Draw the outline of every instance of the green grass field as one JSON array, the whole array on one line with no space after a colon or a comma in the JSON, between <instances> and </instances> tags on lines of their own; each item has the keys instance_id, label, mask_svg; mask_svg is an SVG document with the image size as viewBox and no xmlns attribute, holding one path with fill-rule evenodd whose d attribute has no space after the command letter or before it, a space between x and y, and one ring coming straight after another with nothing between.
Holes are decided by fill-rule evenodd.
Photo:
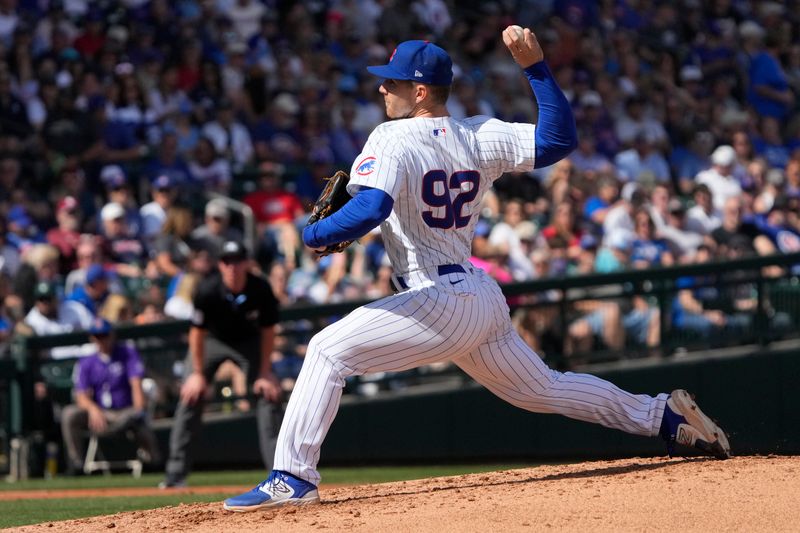
<instances>
[{"instance_id":1,"label":"green grass field","mask_svg":"<svg viewBox=\"0 0 800 533\"><path fill-rule=\"evenodd\" d=\"M109 514L125 511L146 509L186 503L220 501L231 494L171 494L167 492L162 496L70 498L55 498L7 501L0 501L0 528ZM386 467L326 468L320 470L324 484L363 484L416 479L518 468L531 465L485 465L408 466ZM112 476L60 477L51 480L37 479L14 483L0 484L0 492L10 490L73 489L77 488L94 489L114 487L155 487L163 477L162 473L144 475L138 479L125 474L117 474ZM259 470L243 471L199 472L193 473L189 481L191 486L254 485L264 479L265 473Z\"/></svg>"}]
</instances>

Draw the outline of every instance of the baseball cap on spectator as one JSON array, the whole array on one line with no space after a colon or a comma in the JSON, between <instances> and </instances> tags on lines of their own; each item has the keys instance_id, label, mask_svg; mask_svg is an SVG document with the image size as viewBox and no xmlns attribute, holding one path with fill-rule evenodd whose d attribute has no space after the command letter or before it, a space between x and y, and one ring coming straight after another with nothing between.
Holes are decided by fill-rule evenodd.
<instances>
[{"instance_id":1,"label":"baseball cap on spectator","mask_svg":"<svg viewBox=\"0 0 800 533\"><path fill-rule=\"evenodd\" d=\"M702 70L698 67L694 65L687 65L681 68L680 75L680 79L685 82L690 81L700 81L703 79L703 75Z\"/></svg>"},{"instance_id":2,"label":"baseball cap on spectator","mask_svg":"<svg viewBox=\"0 0 800 533\"><path fill-rule=\"evenodd\" d=\"M56 208L58 214L64 211L70 212L74 212L78 207L78 202L73 196L67 196L58 201Z\"/></svg>"},{"instance_id":3,"label":"baseball cap on spectator","mask_svg":"<svg viewBox=\"0 0 800 533\"><path fill-rule=\"evenodd\" d=\"M273 101L274 108L285 113L293 115L298 113L300 110L300 106L293 95L284 92L276 97Z\"/></svg>"},{"instance_id":4,"label":"baseball cap on spectator","mask_svg":"<svg viewBox=\"0 0 800 533\"><path fill-rule=\"evenodd\" d=\"M598 92L594 91L586 91L580 96L579 102L582 107L598 107L602 106L602 98Z\"/></svg>"},{"instance_id":5,"label":"baseball cap on spectator","mask_svg":"<svg viewBox=\"0 0 800 533\"><path fill-rule=\"evenodd\" d=\"M108 189L116 189L125 185L126 181L126 177L122 168L117 165L106 165L101 171L100 176L101 180Z\"/></svg>"},{"instance_id":6,"label":"baseball cap on spectator","mask_svg":"<svg viewBox=\"0 0 800 533\"><path fill-rule=\"evenodd\" d=\"M88 330L89 335L94 336L103 336L107 335L111 333L112 327L109 321L100 317L96 317L92 322Z\"/></svg>"},{"instance_id":7,"label":"baseball cap on spectator","mask_svg":"<svg viewBox=\"0 0 800 533\"><path fill-rule=\"evenodd\" d=\"M224 200L218 199L213 199L207 203L205 207L205 215L206 217L227 219L229 216L227 205Z\"/></svg>"},{"instance_id":8,"label":"baseball cap on spectator","mask_svg":"<svg viewBox=\"0 0 800 533\"><path fill-rule=\"evenodd\" d=\"M736 159L736 153L732 146L726 145L721 145L714 150L711 155L711 162L715 165L723 166L724 167L733 165Z\"/></svg>"},{"instance_id":9,"label":"baseball cap on spectator","mask_svg":"<svg viewBox=\"0 0 800 533\"><path fill-rule=\"evenodd\" d=\"M108 276L103 266L99 264L93 264L87 268L86 275L86 284L92 284L98 281L108 279Z\"/></svg>"},{"instance_id":10,"label":"baseball cap on spectator","mask_svg":"<svg viewBox=\"0 0 800 533\"><path fill-rule=\"evenodd\" d=\"M123 207L119 203L115 202L108 202L101 210L101 219L104 221L109 221L124 217L125 211Z\"/></svg>"},{"instance_id":11,"label":"baseball cap on spectator","mask_svg":"<svg viewBox=\"0 0 800 533\"><path fill-rule=\"evenodd\" d=\"M443 49L432 43L422 40L411 40L400 43L394 51L386 65L372 66L367 67L368 72L384 79L403 80L408 80L426 84L445 86L451 84L453 76L452 61L448 54Z\"/></svg>"},{"instance_id":12,"label":"baseball cap on spectator","mask_svg":"<svg viewBox=\"0 0 800 533\"><path fill-rule=\"evenodd\" d=\"M224 243L220 252L220 260L225 261L238 260L242 260L246 259L248 255L245 247L240 242L231 240Z\"/></svg>"},{"instance_id":13,"label":"baseball cap on spectator","mask_svg":"<svg viewBox=\"0 0 800 533\"><path fill-rule=\"evenodd\" d=\"M153 180L151 185L153 189L158 190L165 190L172 189L175 185L173 180L170 175L166 174L162 174L157 177Z\"/></svg>"},{"instance_id":14,"label":"baseball cap on spectator","mask_svg":"<svg viewBox=\"0 0 800 533\"><path fill-rule=\"evenodd\" d=\"M753 21L748 20L741 23L738 28L739 33L740 37L745 38L763 38L765 34L764 29L757 23Z\"/></svg>"},{"instance_id":15,"label":"baseball cap on spectator","mask_svg":"<svg viewBox=\"0 0 800 533\"><path fill-rule=\"evenodd\" d=\"M52 299L56 294L56 288L54 283L49 282L45 281L41 281L35 286L34 291L34 295L37 300L41 300Z\"/></svg>"}]
</instances>

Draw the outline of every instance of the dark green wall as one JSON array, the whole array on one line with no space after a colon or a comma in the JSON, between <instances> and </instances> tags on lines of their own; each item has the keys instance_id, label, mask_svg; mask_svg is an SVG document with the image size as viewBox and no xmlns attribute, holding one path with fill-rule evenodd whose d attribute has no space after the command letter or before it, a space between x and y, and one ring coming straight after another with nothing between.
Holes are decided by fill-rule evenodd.
<instances>
[{"instance_id":1,"label":"dark green wall","mask_svg":"<svg viewBox=\"0 0 800 533\"><path fill-rule=\"evenodd\" d=\"M472 460L595 458L664 454L665 448L661 439L639 437L558 416L528 413L505 403L477 385L467 384L460 388L428 394L404 394L388 399L346 402L342 406L322 450L322 464L405 462L442 462ZM632 369L597 372L601 376L634 393L655 393L682 387L695 394L703 410L718 421L729 434L734 454L800 453L800 352L766 352L765 353L700 359L692 358ZM209 420L197 456L198 466L259 464L255 425L251 416L242 416L232 420ZM166 443L165 428L160 433Z\"/></svg>"}]
</instances>

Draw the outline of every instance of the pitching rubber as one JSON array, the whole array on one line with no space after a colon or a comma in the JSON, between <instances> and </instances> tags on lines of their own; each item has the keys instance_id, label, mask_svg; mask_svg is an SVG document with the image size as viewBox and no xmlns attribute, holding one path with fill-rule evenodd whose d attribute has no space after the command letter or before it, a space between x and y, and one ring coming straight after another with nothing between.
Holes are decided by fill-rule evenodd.
<instances>
[{"instance_id":1,"label":"pitching rubber","mask_svg":"<svg viewBox=\"0 0 800 533\"><path fill-rule=\"evenodd\" d=\"M697 442L698 447L704 448L704 444L707 444L709 449L705 450L721 459L731 458L730 444L724 431L707 416L703 413L687 391L678 389L671 394L671 400L675 406L691 426L701 432L703 436L704 443ZM682 441L678 436L678 442Z\"/></svg>"}]
</instances>

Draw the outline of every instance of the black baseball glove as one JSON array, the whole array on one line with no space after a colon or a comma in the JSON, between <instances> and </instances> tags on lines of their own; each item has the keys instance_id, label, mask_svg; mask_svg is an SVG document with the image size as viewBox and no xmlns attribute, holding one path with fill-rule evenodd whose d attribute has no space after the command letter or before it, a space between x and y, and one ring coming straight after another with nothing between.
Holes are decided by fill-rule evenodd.
<instances>
[{"instance_id":1,"label":"black baseball glove","mask_svg":"<svg viewBox=\"0 0 800 533\"><path fill-rule=\"evenodd\" d=\"M310 225L330 216L344 206L351 198L346 188L349 181L349 177L347 173L340 170L327 180L326 186L313 206L311 215L306 225ZM324 250L316 252L318 256L325 256L330 254L342 252L354 241L350 240L328 245Z\"/></svg>"}]
</instances>

